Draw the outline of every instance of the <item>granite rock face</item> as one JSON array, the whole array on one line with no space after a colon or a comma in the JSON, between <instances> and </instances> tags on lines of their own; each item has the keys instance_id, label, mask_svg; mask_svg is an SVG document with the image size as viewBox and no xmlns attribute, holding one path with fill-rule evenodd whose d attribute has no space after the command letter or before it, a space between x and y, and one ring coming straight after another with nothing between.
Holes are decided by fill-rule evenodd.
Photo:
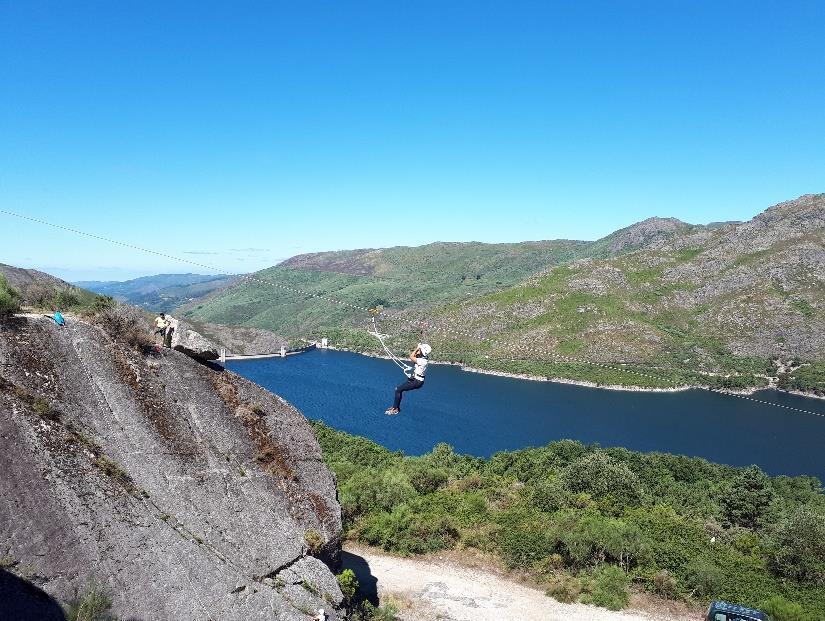
<instances>
[{"instance_id":1,"label":"granite rock face","mask_svg":"<svg viewBox=\"0 0 825 621\"><path fill-rule=\"evenodd\" d=\"M196 359L208 361L218 359L219 355L219 346L202 335L186 322L179 320L175 318L169 317L170 322L173 329L171 343L172 349L176 350Z\"/></svg>"},{"instance_id":2,"label":"granite rock face","mask_svg":"<svg viewBox=\"0 0 825 621\"><path fill-rule=\"evenodd\" d=\"M99 328L75 320L62 330L44 318L17 318L0 325L0 553L6 573L0 587L12 589L19 578L61 604L93 580L113 597L112 614L123 619L146 621L170 620L229 621L276 619L303 621L319 608L327 609L330 620L340 619L342 596L329 566L335 567L340 553L341 521L334 476L323 463L319 446L303 416L285 401L232 373L213 368L170 349L149 356L111 338ZM57 607L44 604L30 619L63 619ZM10 615L0 597L0 619Z\"/></svg>"}]
</instances>

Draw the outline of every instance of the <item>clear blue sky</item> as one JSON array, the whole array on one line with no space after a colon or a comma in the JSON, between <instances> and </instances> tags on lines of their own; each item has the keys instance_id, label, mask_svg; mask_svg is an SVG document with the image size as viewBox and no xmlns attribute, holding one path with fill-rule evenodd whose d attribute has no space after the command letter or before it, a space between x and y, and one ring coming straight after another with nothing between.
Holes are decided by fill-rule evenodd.
<instances>
[{"instance_id":1,"label":"clear blue sky","mask_svg":"<svg viewBox=\"0 0 825 621\"><path fill-rule=\"evenodd\" d=\"M457 240L510 241L567 237L593 239L651 215L673 216L692 222L749 218L772 204L825 188L825 2L710 1L522 2L149 2L0 0L0 207L238 271L252 271L299 252ZM0 216L0 261L45 269L70 278L123 278L162 271L190 271L184 266Z\"/></svg>"}]
</instances>

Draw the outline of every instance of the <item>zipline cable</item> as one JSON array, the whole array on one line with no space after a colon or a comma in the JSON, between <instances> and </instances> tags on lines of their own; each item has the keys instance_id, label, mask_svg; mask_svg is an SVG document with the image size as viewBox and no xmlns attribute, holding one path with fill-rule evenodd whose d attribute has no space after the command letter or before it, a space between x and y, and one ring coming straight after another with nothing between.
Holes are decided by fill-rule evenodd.
<instances>
[{"instance_id":1,"label":"zipline cable","mask_svg":"<svg viewBox=\"0 0 825 621\"><path fill-rule=\"evenodd\" d=\"M237 275L210 265L187 259L128 243L57 224L37 218L20 214L6 210L0 209L0 214L6 215L51 227L57 229L127 248L210 270L226 276L235 276ZM250 281L272 286L284 290L313 298L321 299L334 304L360 311L369 312L368 308L358 306L330 296L300 289L250 275L243 275L240 280Z\"/></svg>"}]
</instances>

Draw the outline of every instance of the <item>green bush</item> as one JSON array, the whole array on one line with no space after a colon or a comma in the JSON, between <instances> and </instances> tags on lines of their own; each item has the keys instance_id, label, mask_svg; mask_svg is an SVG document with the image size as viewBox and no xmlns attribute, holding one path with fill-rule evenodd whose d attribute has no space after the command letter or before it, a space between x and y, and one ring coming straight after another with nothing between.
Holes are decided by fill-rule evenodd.
<instances>
[{"instance_id":1,"label":"green bush","mask_svg":"<svg viewBox=\"0 0 825 621\"><path fill-rule=\"evenodd\" d=\"M21 297L18 291L11 286L6 277L0 274L0 315L16 313L20 307Z\"/></svg>"},{"instance_id":2,"label":"green bush","mask_svg":"<svg viewBox=\"0 0 825 621\"><path fill-rule=\"evenodd\" d=\"M446 484L448 480L448 474L446 470L442 468L431 467L424 463L410 460L406 462L404 467L409 481L418 493L425 494L429 494L435 492Z\"/></svg>"},{"instance_id":3,"label":"green bush","mask_svg":"<svg viewBox=\"0 0 825 621\"><path fill-rule=\"evenodd\" d=\"M352 621L398 621L398 609L396 605L392 603L387 603L377 607L373 606L369 601L362 601L357 607L351 616Z\"/></svg>"},{"instance_id":4,"label":"green bush","mask_svg":"<svg viewBox=\"0 0 825 621\"><path fill-rule=\"evenodd\" d=\"M359 583L353 570L349 569L346 569L336 576L338 583L347 604L353 601L359 589Z\"/></svg>"},{"instance_id":5,"label":"green bush","mask_svg":"<svg viewBox=\"0 0 825 621\"><path fill-rule=\"evenodd\" d=\"M695 559L689 563L686 569L687 581L694 593L700 597L707 599L718 597L724 581L724 575L721 569L709 561L702 559Z\"/></svg>"},{"instance_id":6,"label":"green bush","mask_svg":"<svg viewBox=\"0 0 825 621\"><path fill-rule=\"evenodd\" d=\"M501 557L509 567L514 568L527 569L533 566L538 562L554 553L557 548L557 539L553 533L549 532L544 524L537 523L533 524L522 523L518 526L512 525L501 529L497 534L496 541Z\"/></svg>"},{"instance_id":7,"label":"green bush","mask_svg":"<svg viewBox=\"0 0 825 621\"><path fill-rule=\"evenodd\" d=\"M653 592L667 599L674 599L679 595L678 582L666 569L658 571L653 577L652 586Z\"/></svg>"},{"instance_id":8,"label":"green bush","mask_svg":"<svg viewBox=\"0 0 825 621\"><path fill-rule=\"evenodd\" d=\"M603 452L599 451L588 454L573 462L562 471L562 481L571 492L576 493L585 492L596 498L605 498L609 496L615 499L623 505L636 505L641 498L642 492L638 476L625 464Z\"/></svg>"},{"instance_id":9,"label":"green bush","mask_svg":"<svg viewBox=\"0 0 825 621\"><path fill-rule=\"evenodd\" d=\"M628 588L631 580L626 573L616 566L604 565L594 571L587 579L587 592L582 598L582 602L592 604L613 610L621 610L628 605L630 598Z\"/></svg>"},{"instance_id":10,"label":"green bush","mask_svg":"<svg viewBox=\"0 0 825 621\"><path fill-rule=\"evenodd\" d=\"M325 544L325 541L322 534L316 529L309 529L304 534L304 540L307 546L308 551L312 554L317 554L322 550Z\"/></svg>"},{"instance_id":11,"label":"green bush","mask_svg":"<svg viewBox=\"0 0 825 621\"><path fill-rule=\"evenodd\" d=\"M375 511L390 512L395 506L408 502L419 494L416 490L405 473L398 468L389 468L382 471L370 468L355 472L341 487L340 498L346 519L351 519Z\"/></svg>"},{"instance_id":12,"label":"green bush","mask_svg":"<svg viewBox=\"0 0 825 621\"><path fill-rule=\"evenodd\" d=\"M750 466L735 477L722 497L721 502L725 518L732 524L752 528L757 527L761 517L773 499L774 493L767 475L758 466Z\"/></svg>"},{"instance_id":13,"label":"green bush","mask_svg":"<svg viewBox=\"0 0 825 621\"><path fill-rule=\"evenodd\" d=\"M556 477L548 477L538 482L532 489L532 504L539 510L549 513L553 513L563 508L571 506L572 499L570 492L564 484Z\"/></svg>"},{"instance_id":14,"label":"green bush","mask_svg":"<svg viewBox=\"0 0 825 621\"><path fill-rule=\"evenodd\" d=\"M582 590L581 582L578 578L571 576L562 574L552 578L546 591L546 595L562 603L572 603L578 600Z\"/></svg>"},{"instance_id":15,"label":"green bush","mask_svg":"<svg viewBox=\"0 0 825 621\"><path fill-rule=\"evenodd\" d=\"M796 580L813 582L820 585L825 585L825 515L813 511L806 508L800 508L779 524L773 537L772 567L781 576Z\"/></svg>"},{"instance_id":16,"label":"green bush","mask_svg":"<svg viewBox=\"0 0 825 621\"><path fill-rule=\"evenodd\" d=\"M798 604L787 600L781 596L774 596L763 602L759 606L760 610L769 615L773 621L813 621L812 617L804 612L803 608Z\"/></svg>"},{"instance_id":17,"label":"green bush","mask_svg":"<svg viewBox=\"0 0 825 621\"><path fill-rule=\"evenodd\" d=\"M586 513L582 516L577 512L568 512L559 524L559 540L566 551L571 565L578 567L595 566L607 562L617 563L624 567L629 568L645 555L647 544L639 528L622 520L607 518L596 513Z\"/></svg>"}]
</instances>

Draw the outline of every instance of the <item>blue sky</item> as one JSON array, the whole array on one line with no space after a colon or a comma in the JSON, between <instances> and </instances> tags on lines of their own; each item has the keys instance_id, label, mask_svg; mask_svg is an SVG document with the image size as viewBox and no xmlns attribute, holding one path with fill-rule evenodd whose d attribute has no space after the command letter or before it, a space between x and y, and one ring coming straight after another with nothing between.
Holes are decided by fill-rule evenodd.
<instances>
[{"instance_id":1,"label":"blue sky","mask_svg":"<svg viewBox=\"0 0 825 621\"><path fill-rule=\"evenodd\" d=\"M440 240L512 241L555 238L594 239L653 214L697 222L748 218L780 201L825 189L825 4L821 2L711 1L535 2L114 2L0 1L0 208L36 217L203 262L231 272L258 269L297 253L332 249L419 244ZM126 278L149 273L191 270L171 261L118 248L0 215L0 262L44 269L69 278Z\"/></svg>"}]
</instances>

